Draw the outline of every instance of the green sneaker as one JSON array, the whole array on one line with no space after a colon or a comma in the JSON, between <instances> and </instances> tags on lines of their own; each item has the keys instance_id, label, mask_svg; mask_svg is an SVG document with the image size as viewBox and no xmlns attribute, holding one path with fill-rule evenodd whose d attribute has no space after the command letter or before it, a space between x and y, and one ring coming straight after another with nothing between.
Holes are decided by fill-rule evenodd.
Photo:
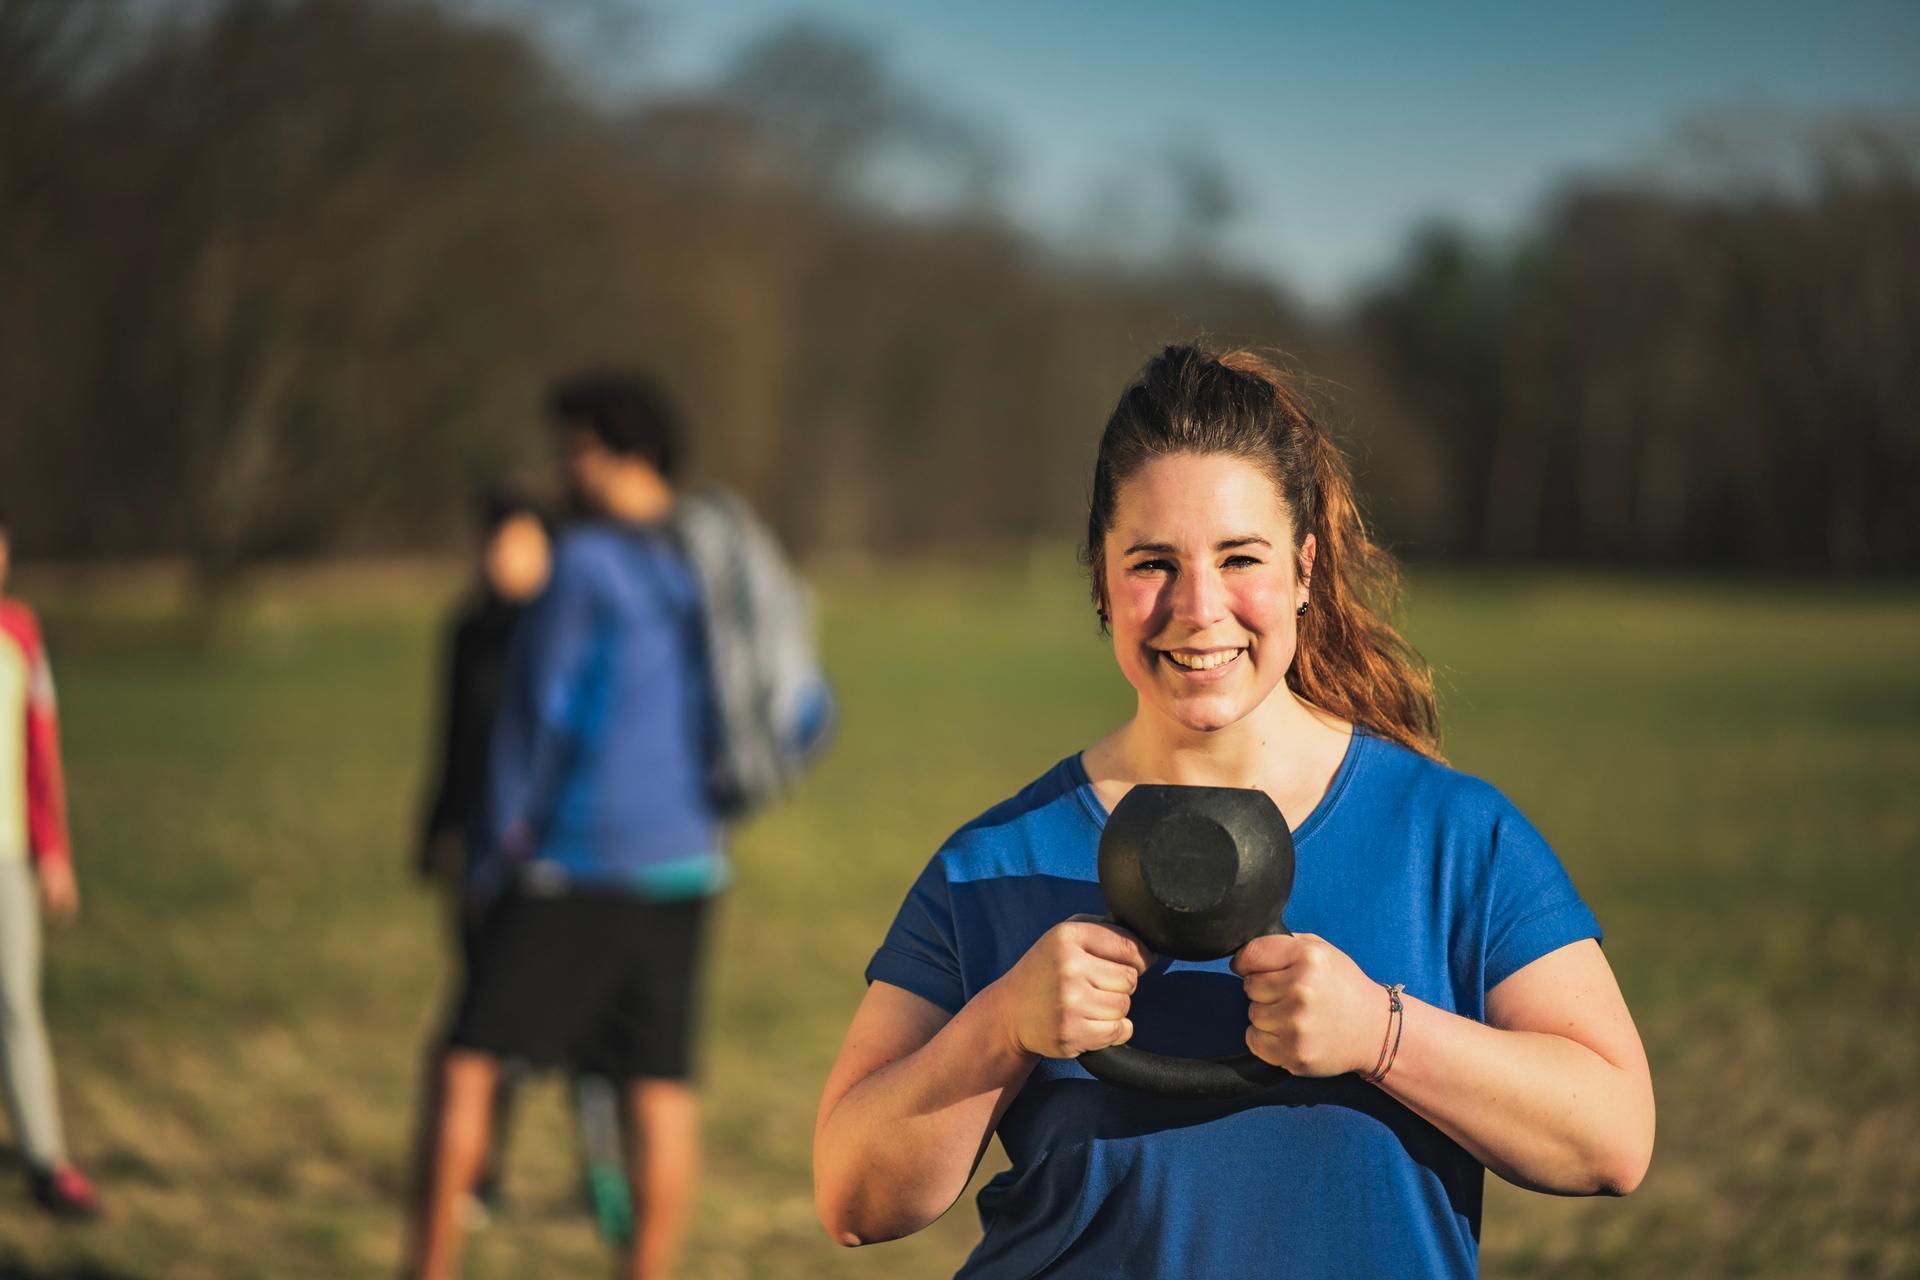
<instances>
[{"instance_id":1,"label":"green sneaker","mask_svg":"<svg viewBox=\"0 0 1920 1280\"><path fill-rule=\"evenodd\" d=\"M601 1237L621 1249L630 1243L633 1233L633 1213L629 1185L625 1170L625 1126L619 1088L606 1077L584 1072L573 1078L574 1104L579 1130L585 1196Z\"/></svg>"},{"instance_id":2,"label":"green sneaker","mask_svg":"<svg viewBox=\"0 0 1920 1280\"><path fill-rule=\"evenodd\" d=\"M590 1208L600 1235L611 1244L623 1248L630 1244L633 1232L633 1212L628 1182L622 1167L618 1163L590 1162L586 1169L586 1190Z\"/></svg>"}]
</instances>

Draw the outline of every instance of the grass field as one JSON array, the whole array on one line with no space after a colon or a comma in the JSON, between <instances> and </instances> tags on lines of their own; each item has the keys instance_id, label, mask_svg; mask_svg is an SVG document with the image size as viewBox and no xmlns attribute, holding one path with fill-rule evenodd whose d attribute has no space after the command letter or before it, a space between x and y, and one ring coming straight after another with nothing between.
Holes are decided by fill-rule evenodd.
<instances>
[{"instance_id":1,"label":"grass field","mask_svg":"<svg viewBox=\"0 0 1920 1280\"><path fill-rule=\"evenodd\" d=\"M1625 1201L1553 1200L1490 1182L1482 1255L1488 1276L1909 1275L1920 1273L1920 948L1913 925L1920 840L1920 590L1430 575L1414 582L1409 630L1445 677L1449 755L1512 795L1553 841L1608 931L1607 949L1648 1043L1661 1108L1659 1146L1645 1187ZM398 1202L421 1042L441 1000L446 967L435 903L409 878L407 846L426 739L433 637L446 579L358 588L350 579L271 595L209 656L113 596L44 594L62 691L84 918L50 940L48 994L73 1146L113 1200L112 1222L80 1229L44 1223L11 1183L0 1194L0 1274L28 1276L330 1277L390 1274L399 1249ZM849 1253L827 1244L811 1213L808 1147L817 1089L861 989L860 971L906 886L944 834L1116 720L1130 705L1069 575L1011 569L869 574L831 584L826 643L846 708L843 737L798 800L743 832L708 989L708 1164L686 1274L716 1280L949 1275L977 1230L970 1202L908 1241ZM470 1276L600 1275L605 1259L579 1210L559 1086L546 1083L523 1106L507 1178L515 1211L472 1243Z\"/></svg>"}]
</instances>

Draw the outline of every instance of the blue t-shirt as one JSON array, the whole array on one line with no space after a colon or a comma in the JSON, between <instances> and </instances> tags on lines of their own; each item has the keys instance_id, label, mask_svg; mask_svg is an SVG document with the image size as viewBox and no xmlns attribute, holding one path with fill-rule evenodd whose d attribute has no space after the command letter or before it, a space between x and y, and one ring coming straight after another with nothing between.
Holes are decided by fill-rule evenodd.
<instances>
[{"instance_id":1,"label":"blue t-shirt","mask_svg":"<svg viewBox=\"0 0 1920 1280\"><path fill-rule=\"evenodd\" d=\"M490 749L484 816L473 873L476 892L497 891L514 872L531 872L534 882L625 889L650 897L692 897L719 889L726 875L719 823L706 784L712 713L699 588L689 563L673 541L656 527L597 521L574 528L558 539L548 587L518 624L510 648ZM501 851L502 836L517 821L530 825L535 841L530 868L512 867Z\"/></svg>"},{"instance_id":2,"label":"blue t-shirt","mask_svg":"<svg viewBox=\"0 0 1920 1280\"><path fill-rule=\"evenodd\" d=\"M1315 1277L1470 1276L1476 1273L1484 1171L1478 1161L1428 1122L1356 1076L1291 1080L1243 1100L1161 1099L1098 1082L1074 1061L1041 1059L997 1129L1012 1163L977 1198L985 1233L960 1277ZM1284 918L1294 931L1318 934L1351 956L1367 974L1436 1006L1483 1021L1486 992L1537 957L1601 931L1550 847L1514 806L1491 786L1357 729L1323 799L1294 834L1298 872ZM912 888L866 977L907 989L952 1012L1007 971L1045 931L1074 913L1104 914L1095 856L1106 815L1076 754L953 835ZM1225 960L1160 963L1144 977L1131 1005L1137 1046L1191 1057L1243 1053L1248 1001Z\"/></svg>"}]
</instances>

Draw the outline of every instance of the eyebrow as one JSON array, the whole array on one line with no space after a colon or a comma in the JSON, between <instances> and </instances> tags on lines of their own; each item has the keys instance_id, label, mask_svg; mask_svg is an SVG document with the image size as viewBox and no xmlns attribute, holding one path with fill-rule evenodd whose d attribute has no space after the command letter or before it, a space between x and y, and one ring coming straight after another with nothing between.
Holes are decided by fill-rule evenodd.
<instances>
[{"instance_id":1,"label":"eyebrow","mask_svg":"<svg viewBox=\"0 0 1920 1280\"><path fill-rule=\"evenodd\" d=\"M1249 546L1260 546L1271 550L1272 544L1266 539L1256 534L1245 534L1215 542L1213 550L1220 551ZM1160 554L1176 554L1177 550L1172 544L1142 541L1129 546L1123 554L1129 555L1145 552Z\"/></svg>"}]
</instances>

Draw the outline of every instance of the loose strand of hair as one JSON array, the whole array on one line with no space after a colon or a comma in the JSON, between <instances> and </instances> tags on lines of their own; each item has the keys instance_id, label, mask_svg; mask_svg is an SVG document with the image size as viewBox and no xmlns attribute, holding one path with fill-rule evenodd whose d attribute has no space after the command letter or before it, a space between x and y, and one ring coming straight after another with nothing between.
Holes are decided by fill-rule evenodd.
<instances>
[{"instance_id":1,"label":"loose strand of hair","mask_svg":"<svg viewBox=\"0 0 1920 1280\"><path fill-rule=\"evenodd\" d=\"M1355 500L1351 474L1339 449L1303 414L1303 430L1312 433L1316 493L1314 527L1316 550L1314 578L1322 583L1304 619L1289 686L1307 701L1430 758L1442 759L1431 668L1390 622L1402 596L1402 578L1392 557L1371 538Z\"/></svg>"}]
</instances>

